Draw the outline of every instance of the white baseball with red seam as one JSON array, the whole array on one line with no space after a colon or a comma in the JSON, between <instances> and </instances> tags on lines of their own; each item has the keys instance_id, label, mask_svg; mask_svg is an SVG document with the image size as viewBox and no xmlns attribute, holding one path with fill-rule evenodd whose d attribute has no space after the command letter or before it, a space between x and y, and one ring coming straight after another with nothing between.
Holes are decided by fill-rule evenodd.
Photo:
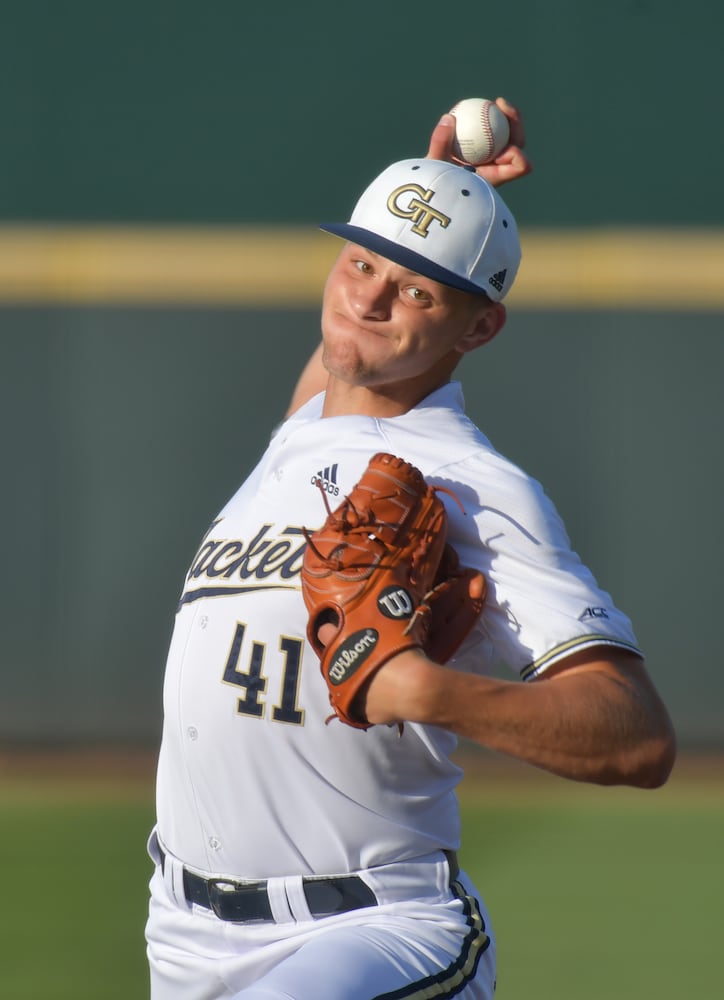
<instances>
[{"instance_id":1,"label":"white baseball with red seam","mask_svg":"<svg viewBox=\"0 0 724 1000\"><path fill-rule=\"evenodd\" d=\"M508 144L510 135L508 119L493 101L483 98L468 98L457 103L449 112L456 118L456 132L453 149L453 155L455 159L467 165L477 166L493 161Z\"/></svg>"}]
</instances>

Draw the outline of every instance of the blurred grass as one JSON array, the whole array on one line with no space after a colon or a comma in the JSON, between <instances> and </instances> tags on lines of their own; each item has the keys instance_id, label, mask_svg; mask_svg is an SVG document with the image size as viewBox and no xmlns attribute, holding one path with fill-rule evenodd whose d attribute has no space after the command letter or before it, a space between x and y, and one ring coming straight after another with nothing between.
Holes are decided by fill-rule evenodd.
<instances>
[{"instance_id":1,"label":"blurred grass","mask_svg":"<svg viewBox=\"0 0 724 1000\"><path fill-rule=\"evenodd\" d=\"M564 782L520 766L472 760L461 790L464 831L463 863L485 895L498 940L499 1000L604 1000L680 999L714 1000L722 995L721 944L724 918L724 785L720 766L682 769L663 790L598 789ZM148 997L144 934L150 864L143 848L153 819L152 770L105 764L96 759L89 768L68 767L49 759L31 768L0 763L0 847L3 859L4 906L0 909L0 996L21 1000L133 1000Z\"/></svg>"},{"instance_id":2,"label":"blurred grass","mask_svg":"<svg viewBox=\"0 0 724 1000\"><path fill-rule=\"evenodd\" d=\"M461 861L484 895L497 939L498 977L497 1000L613 1000L683 1000L714 1000L724 995L721 955L724 930L724 771L720 761L704 761L678 767L667 786L656 791L582 786L532 772L524 781L518 764L493 776L463 780L461 796L464 835Z\"/></svg>"},{"instance_id":3,"label":"blurred grass","mask_svg":"<svg viewBox=\"0 0 724 1000\"><path fill-rule=\"evenodd\" d=\"M0 997L16 1000L131 1000L148 997L144 931L148 897L147 886L153 866L143 850L154 816L152 772L135 758L104 760L93 757L57 757L0 761L0 849L3 862L3 905L0 909Z\"/></svg>"}]
</instances>

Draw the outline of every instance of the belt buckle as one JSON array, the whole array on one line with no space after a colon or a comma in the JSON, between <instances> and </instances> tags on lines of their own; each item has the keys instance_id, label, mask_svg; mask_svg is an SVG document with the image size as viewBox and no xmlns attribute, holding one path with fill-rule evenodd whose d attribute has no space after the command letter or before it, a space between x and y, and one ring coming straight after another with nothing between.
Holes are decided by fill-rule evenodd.
<instances>
[{"instance_id":1,"label":"belt buckle","mask_svg":"<svg viewBox=\"0 0 724 1000\"><path fill-rule=\"evenodd\" d=\"M231 879L208 879L207 886L209 902L212 910L219 919L229 919L224 915L227 912L223 904L229 901L229 893L236 893L241 887Z\"/></svg>"},{"instance_id":2,"label":"belt buckle","mask_svg":"<svg viewBox=\"0 0 724 1000\"><path fill-rule=\"evenodd\" d=\"M263 921L274 920L265 882L244 884L230 879L218 878L207 880L207 890L210 907L219 919L231 922Z\"/></svg>"}]
</instances>

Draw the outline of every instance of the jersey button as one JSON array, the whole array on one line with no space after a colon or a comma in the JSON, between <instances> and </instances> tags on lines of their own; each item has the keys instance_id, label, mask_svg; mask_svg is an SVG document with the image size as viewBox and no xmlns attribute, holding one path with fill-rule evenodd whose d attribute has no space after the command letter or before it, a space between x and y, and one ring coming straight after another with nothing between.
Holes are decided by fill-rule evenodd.
<instances>
[{"instance_id":1,"label":"jersey button","mask_svg":"<svg viewBox=\"0 0 724 1000\"><path fill-rule=\"evenodd\" d=\"M209 838L209 847L214 851L218 851L221 847L221 842L217 837L213 836Z\"/></svg>"},{"instance_id":2,"label":"jersey button","mask_svg":"<svg viewBox=\"0 0 724 1000\"><path fill-rule=\"evenodd\" d=\"M189 726L187 730L187 735L190 740L195 741L198 737L198 730L193 726Z\"/></svg>"}]
</instances>

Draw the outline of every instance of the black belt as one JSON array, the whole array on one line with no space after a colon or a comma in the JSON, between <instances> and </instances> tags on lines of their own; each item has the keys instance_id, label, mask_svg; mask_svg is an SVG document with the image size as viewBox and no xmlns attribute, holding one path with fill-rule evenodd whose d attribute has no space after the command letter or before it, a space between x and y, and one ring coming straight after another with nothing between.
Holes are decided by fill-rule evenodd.
<instances>
[{"instance_id":1,"label":"black belt","mask_svg":"<svg viewBox=\"0 0 724 1000\"><path fill-rule=\"evenodd\" d=\"M183 886L187 901L212 910L220 919L233 922L270 921L274 919L268 894L266 881L244 882L221 878L207 879L183 868ZM373 892L358 875L341 875L333 877L316 878L306 877L302 880L304 894L311 913L315 918L377 905L377 900ZM162 868L166 857L159 847Z\"/></svg>"},{"instance_id":2,"label":"black belt","mask_svg":"<svg viewBox=\"0 0 724 1000\"><path fill-rule=\"evenodd\" d=\"M233 922L270 921L274 919L268 894L266 881L244 882L221 878L207 879L183 868L183 886L187 901L211 910L222 920ZM303 877L302 882L304 894L311 914L316 917L326 916L377 905L377 900L373 892L358 875L341 875L330 877ZM450 868L451 881L459 874L455 852L444 851ZM166 856L159 846L160 861L163 869Z\"/></svg>"}]
</instances>

